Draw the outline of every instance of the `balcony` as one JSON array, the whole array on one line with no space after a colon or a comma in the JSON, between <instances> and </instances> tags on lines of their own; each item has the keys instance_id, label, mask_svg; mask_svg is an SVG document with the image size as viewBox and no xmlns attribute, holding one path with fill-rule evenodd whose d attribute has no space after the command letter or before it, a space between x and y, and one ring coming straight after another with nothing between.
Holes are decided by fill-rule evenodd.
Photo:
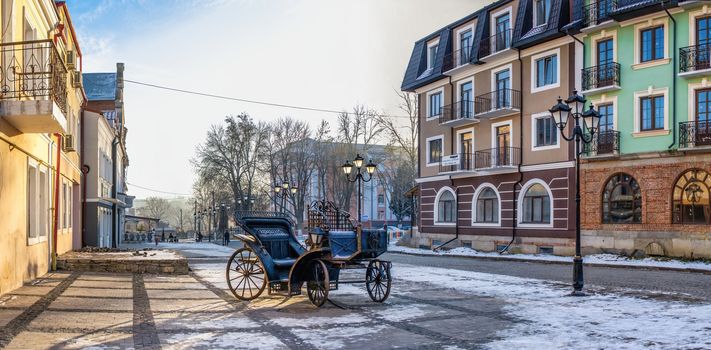
<instances>
[{"instance_id":1,"label":"balcony","mask_svg":"<svg viewBox=\"0 0 711 350\"><path fill-rule=\"evenodd\" d=\"M685 47L679 49L679 76L688 78L711 74L711 45L707 44L697 45Z\"/></svg>"},{"instance_id":2,"label":"balcony","mask_svg":"<svg viewBox=\"0 0 711 350\"><path fill-rule=\"evenodd\" d=\"M454 126L464 125L464 124L477 122L480 120L474 117L474 101L460 101L453 104L442 107L439 119L439 123Z\"/></svg>"},{"instance_id":3,"label":"balcony","mask_svg":"<svg viewBox=\"0 0 711 350\"><path fill-rule=\"evenodd\" d=\"M20 131L24 133L65 133L67 128L66 112L67 108L67 70L59 53L51 40L30 41L0 44L0 109L0 116Z\"/></svg>"},{"instance_id":4,"label":"balcony","mask_svg":"<svg viewBox=\"0 0 711 350\"><path fill-rule=\"evenodd\" d=\"M443 65L443 71L447 72L460 67L466 65L470 63L471 55L471 47L466 47L461 49L445 55Z\"/></svg>"},{"instance_id":5,"label":"balcony","mask_svg":"<svg viewBox=\"0 0 711 350\"><path fill-rule=\"evenodd\" d=\"M679 143L680 149L687 150L711 150L711 121L692 121L688 122L683 122L679 123Z\"/></svg>"},{"instance_id":6,"label":"balcony","mask_svg":"<svg viewBox=\"0 0 711 350\"><path fill-rule=\"evenodd\" d=\"M620 131L609 130L611 131L606 131L595 134L592 142L584 145L583 152L583 156L592 158L597 157L613 157L619 155L620 145Z\"/></svg>"},{"instance_id":7,"label":"balcony","mask_svg":"<svg viewBox=\"0 0 711 350\"><path fill-rule=\"evenodd\" d=\"M620 63L612 62L596 66L582 69L582 78L583 94L596 94L620 89Z\"/></svg>"},{"instance_id":8,"label":"balcony","mask_svg":"<svg viewBox=\"0 0 711 350\"><path fill-rule=\"evenodd\" d=\"M583 7L582 14L583 28L590 28L599 26L604 23L612 20L608 14L618 7L618 0L600 0L591 2Z\"/></svg>"},{"instance_id":9,"label":"balcony","mask_svg":"<svg viewBox=\"0 0 711 350\"><path fill-rule=\"evenodd\" d=\"M479 49L479 59L490 56L508 49L511 47L512 38L511 36L512 32L511 29L499 32L487 38L482 39Z\"/></svg>"},{"instance_id":10,"label":"balcony","mask_svg":"<svg viewBox=\"0 0 711 350\"><path fill-rule=\"evenodd\" d=\"M511 89L501 89L480 95L475 98L474 105L474 113L477 118L496 118L520 112L521 99L521 95L520 91Z\"/></svg>"},{"instance_id":11,"label":"balcony","mask_svg":"<svg viewBox=\"0 0 711 350\"><path fill-rule=\"evenodd\" d=\"M460 172L467 171L475 171L473 159L475 155L474 153L460 153L448 156L444 156L440 162L439 167L439 172L442 173Z\"/></svg>"},{"instance_id":12,"label":"balcony","mask_svg":"<svg viewBox=\"0 0 711 350\"><path fill-rule=\"evenodd\" d=\"M474 167L476 171L489 170L493 170L503 168L517 167L520 163L521 150L517 147L503 147L501 148L495 148L476 151L474 155Z\"/></svg>"}]
</instances>

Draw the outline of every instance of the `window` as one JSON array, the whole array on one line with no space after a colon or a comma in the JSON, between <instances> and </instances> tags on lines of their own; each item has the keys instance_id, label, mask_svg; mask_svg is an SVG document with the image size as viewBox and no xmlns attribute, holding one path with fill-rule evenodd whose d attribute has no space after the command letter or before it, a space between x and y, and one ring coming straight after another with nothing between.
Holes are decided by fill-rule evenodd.
<instances>
[{"instance_id":1,"label":"window","mask_svg":"<svg viewBox=\"0 0 711 350\"><path fill-rule=\"evenodd\" d=\"M508 13L496 17L495 23L496 26L495 47L496 52L509 48L510 44L510 18Z\"/></svg>"},{"instance_id":2,"label":"window","mask_svg":"<svg viewBox=\"0 0 711 350\"><path fill-rule=\"evenodd\" d=\"M535 61L536 77L536 87L542 87L548 85L556 84L558 80L557 75L557 55L553 55L542 58Z\"/></svg>"},{"instance_id":3,"label":"window","mask_svg":"<svg viewBox=\"0 0 711 350\"><path fill-rule=\"evenodd\" d=\"M450 190L445 189L440 195L437 201L436 205L437 211L436 222L441 223L454 223L455 221L456 200L455 199L454 193Z\"/></svg>"},{"instance_id":4,"label":"window","mask_svg":"<svg viewBox=\"0 0 711 350\"><path fill-rule=\"evenodd\" d=\"M539 26L544 25L547 23L550 12L551 4L551 0L534 0L535 7L534 16L534 26Z\"/></svg>"},{"instance_id":5,"label":"window","mask_svg":"<svg viewBox=\"0 0 711 350\"><path fill-rule=\"evenodd\" d=\"M385 203L385 199L384 194L378 194L377 201L378 205L384 205Z\"/></svg>"},{"instance_id":6,"label":"window","mask_svg":"<svg viewBox=\"0 0 711 350\"><path fill-rule=\"evenodd\" d=\"M537 147L557 145L557 139L558 129L553 118L549 116L550 117L535 118L535 146Z\"/></svg>"},{"instance_id":7,"label":"window","mask_svg":"<svg viewBox=\"0 0 711 350\"><path fill-rule=\"evenodd\" d=\"M28 167L28 191L27 195L28 207L28 239L34 239L38 236L39 230L39 205L38 172L38 168L31 164Z\"/></svg>"},{"instance_id":8,"label":"window","mask_svg":"<svg viewBox=\"0 0 711 350\"><path fill-rule=\"evenodd\" d=\"M442 158L442 138L436 138L438 139L428 140L428 163L439 163Z\"/></svg>"},{"instance_id":9,"label":"window","mask_svg":"<svg viewBox=\"0 0 711 350\"><path fill-rule=\"evenodd\" d=\"M521 223L542 224L549 224L551 221L551 200L545 187L539 183L535 183L526 190L522 203L522 216Z\"/></svg>"},{"instance_id":10,"label":"window","mask_svg":"<svg viewBox=\"0 0 711 350\"><path fill-rule=\"evenodd\" d=\"M675 184L673 190L673 223L678 224L705 224L707 225L711 223L711 208L709 198L709 188L711 188L711 177L706 171L698 169L694 169L685 171L679 178Z\"/></svg>"},{"instance_id":11,"label":"window","mask_svg":"<svg viewBox=\"0 0 711 350\"><path fill-rule=\"evenodd\" d=\"M439 116L441 114L442 100L442 92L440 92L429 95L429 112L428 117L431 118Z\"/></svg>"},{"instance_id":12,"label":"window","mask_svg":"<svg viewBox=\"0 0 711 350\"><path fill-rule=\"evenodd\" d=\"M646 62L665 58L664 57L664 26L659 26L642 30L640 34L641 38L640 53L640 62Z\"/></svg>"},{"instance_id":13,"label":"window","mask_svg":"<svg viewBox=\"0 0 711 350\"><path fill-rule=\"evenodd\" d=\"M460 43L459 50L460 48L459 60L458 64L461 65L467 63L469 60L469 54L471 50L472 42L472 29L468 29L460 33Z\"/></svg>"},{"instance_id":14,"label":"window","mask_svg":"<svg viewBox=\"0 0 711 350\"><path fill-rule=\"evenodd\" d=\"M629 175L624 173L619 173L612 176L605 185L602 198L602 223L641 223L642 211L642 200L640 187L635 179Z\"/></svg>"},{"instance_id":15,"label":"window","mask_svg":"<svg viewBox=\"0 0 711 350\"><path fill-rule=\"evenodd\" d=\"M438 47L438 43L428 46L428 69L430 70L434 69L437 55Z\"/></svg>"},{"instance_id":16,"label":"window","mask_svg":"<svg viewBox=\"0 0 711 350\"><path fill-rule=\"evenodd\" d=\"M641 131L655 130L664 129L664 95L657 95L659 96L640 97L640 105Z\"/></svg>"},{"instance_id":17,"label":"window","mask_svg":"<svg viewBox=\"0 0 711 350\"><path fill-rule=\"evenodd\" d=\"M65 181L62 184L62 209L61 207L62 213L62 228L64 229L68 228L68 216L69 212L68 201L68 187Z\"/></svg>"},{"instance_id":18,"label":"window","mask_svg":"<svg viewBox=\"0 0 711 350\"><path fill-rule=\"evenodd\" d=\"M599 131L601 134L610 131L614 131L614 115L613 104L607 103L609 104L598 104L597 108L600 114Z\"/></svg>"},{"instance_id":19,"label":"window","mask_svg":"<svg viewBox=\"0 0 711 350\"><path fill-rule=\"evenodd\" d=\"M499 208L498 197L494 189L486 186L480 193L476 199L476 210L475 223L499 223Z\"/></svg>"}]
</instances>

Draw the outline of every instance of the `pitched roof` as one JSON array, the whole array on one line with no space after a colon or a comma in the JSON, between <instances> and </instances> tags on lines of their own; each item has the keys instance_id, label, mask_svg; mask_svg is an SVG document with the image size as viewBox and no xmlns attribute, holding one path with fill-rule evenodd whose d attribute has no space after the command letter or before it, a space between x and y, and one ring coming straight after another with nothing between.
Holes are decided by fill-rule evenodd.
<instances>
[{"instance_id":1,"label":"pitched roof","mask_svg":"<svg viewBox=\"0 0 711 350\"><path fill-rule=\"evenodd\" d=\"M116 96L116 85L117 77L116 73L83 73L83 79L84 89L87 95L88 101L102 101L115 100Z\"/></svg>"}]
</instances>

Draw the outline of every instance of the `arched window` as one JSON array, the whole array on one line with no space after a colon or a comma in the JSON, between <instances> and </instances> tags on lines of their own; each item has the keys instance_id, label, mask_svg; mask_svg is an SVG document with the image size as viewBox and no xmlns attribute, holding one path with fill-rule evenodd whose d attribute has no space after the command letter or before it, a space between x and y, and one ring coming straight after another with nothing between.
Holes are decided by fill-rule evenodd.
<instances>
[{"instance_id":1,"label":"arched window","mask_svg":"<svg viewBox=\"0 0 711 350\"><path fill-rule=\"evenodd\" d=\"M437 213L436 220L437 223L455 223L455 219L456 201L454 193L448 189L443 189L439 195L436 202Z\"/></svg>"},{"instance_id":2,"label":"arched window","mask_svg":"<svg viewBox=\"0 0 711 350\"><path fill-rule=\"evenodd\" d=\"M492 187L483 187L478 193L475 199L475 223L486 223L490 224L499 222L499 199L495 191Z\"/></svg>"},{"instance_id":3,"label":"arched window","mask_svg":"<svg viewBox=\"0 0 711 350\"><path fill-rule=\"evenodd\" d=\"M693 169L687 171L678 178L673 190L673 223L684 224L707 224L711 223L711 214L709 198L709 189L711 186L711 178L706 171L698 169Z\"/></svg>"},{"instance_id":4,"label":"arched window","mask_svg":"<svg viewBox=\"0 0 711 350\"><path fill-rule=\"evenodd\" d=\"M527 188L522 203L522 214L521 223L530 224L551 224L551 200L547 190L541 183L535 183Z\"/></svg>"},{"instance_id":5,"label":"arched window","mask_svg":"<svg viewBox=\"0 0 711 350\"><path fill-rule=\"evenodd\" d=\"M636 180L630 175L623 173L619 173L612 176L605 185L602 198L602 223L642 223L642 201L641 190Z\"/></svg>"}]
</instances>

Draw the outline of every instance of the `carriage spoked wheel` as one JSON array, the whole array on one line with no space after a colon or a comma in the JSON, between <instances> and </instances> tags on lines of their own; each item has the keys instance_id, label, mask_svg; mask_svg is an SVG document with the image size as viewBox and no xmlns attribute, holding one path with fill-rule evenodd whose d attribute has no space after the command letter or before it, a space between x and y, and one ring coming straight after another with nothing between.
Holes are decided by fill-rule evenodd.
<instances>
[{"instance_id":1,"label":"carriage spoked wheel","mask_svg":"<svg viewBox=\"0 0 711 350\"><path fill-rule=\"evenodd\" d=\"M366 288L371 299L376 302L384 302L388 297L390 292L392 279L390 272L390 264L379 260L372 260L369 264L366 271Z\"/></svg>"},{"instance_id":2,"label":"carriage spoked wheel","mask_svg":"<svg viewBox=\"0 0 711 350\"><path fill-rule=\"evenodd\" d=\"M228 286L236 298L247 301L257 298L264 290L266 285L266 275L264 267L261 261L254 251L248 248L242 248L234 252L228 262L226 273Z\"/></svg>"},{"instance_id":3,"label":"carriage spoked wheel","mask_svg":"<svg viewBox=\"0 0 711 350\"><path fill-rule=\"evenodd\" d=\"M330 287L328 270L324 262L320 260L314 260L311 264L310 270L307 274L307 291L308 297L312 304L320 308L327 300Z\"/></svg>"}]
</instances>

